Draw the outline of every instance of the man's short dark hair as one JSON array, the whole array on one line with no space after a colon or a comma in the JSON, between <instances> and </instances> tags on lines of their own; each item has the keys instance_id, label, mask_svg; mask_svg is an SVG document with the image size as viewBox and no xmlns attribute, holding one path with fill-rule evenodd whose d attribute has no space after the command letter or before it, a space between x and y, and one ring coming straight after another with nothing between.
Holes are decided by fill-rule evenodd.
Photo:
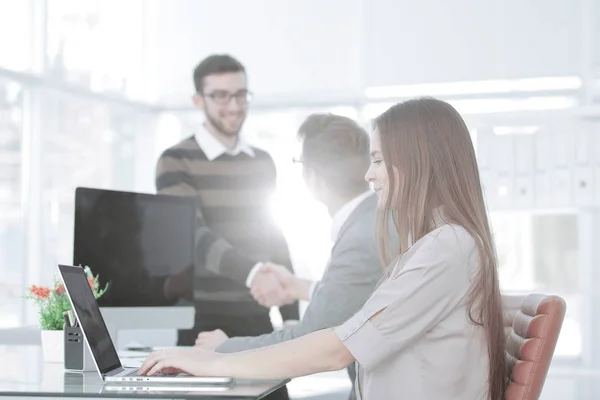
<instances>
[{"instance_id":1,"label":"man's short dark hair","mask_svg":"<svg viewBox=\"0 0 600 400\"><path fill-rule=\"evenodd\" d=\"M204 85L204 78L211 75L229 73L245 72L245 68L239 61L227 54L216 54L208 57L201 61L194 70L193 77L195 88L197 93L202 93Z\"/></svg>"},{"instance_id":2,"label":"man's short dark hair","mask_svg":"<svg viewBox=\"0 0 600 400\"><path fill-rule=\"evenodd\" d=\"M331 189L342 196L356 196L368 189L368 185L365 181L364 177L369 166L369 137L366 131L355 121L347 117L331 114L312 114L304 121L299 129L298 136L302 143L302 161L306 167L313 168L318 175L322 177Z\"/></svg>"}]
</instances>

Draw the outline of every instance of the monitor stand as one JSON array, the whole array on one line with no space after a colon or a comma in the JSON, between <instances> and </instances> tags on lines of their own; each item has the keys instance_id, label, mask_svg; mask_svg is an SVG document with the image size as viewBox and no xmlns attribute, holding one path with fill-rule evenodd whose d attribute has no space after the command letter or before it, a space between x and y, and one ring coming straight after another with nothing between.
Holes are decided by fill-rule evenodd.
<instances>
[{"instance_id":1,"label":"monitor stand","mask_svg":"<svg viewBox=\"0 0 600 400\"><path fill-rule=\"evenodd\" d=\"M195 309L191 306L171 306L169 307L101 307L101 312L112 340L117 349L121 349L121 345L125 345L119 343L119 332L120 330L187 329L193 328L195 317ZM149 342L144 344L152 345Z\"/></svg>"}]
</instances>

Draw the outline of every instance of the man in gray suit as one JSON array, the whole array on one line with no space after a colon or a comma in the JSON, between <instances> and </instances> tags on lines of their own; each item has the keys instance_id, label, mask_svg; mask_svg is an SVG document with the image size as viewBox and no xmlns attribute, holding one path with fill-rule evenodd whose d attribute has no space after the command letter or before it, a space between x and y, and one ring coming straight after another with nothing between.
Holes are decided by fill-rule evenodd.
<instances>
[{"instance_id":1,"label":"man in gray suit","mask_svg":"<svg viewBox=\"0 0 600 400\"><path fill-rule=\"evenodd\" d=\"M304 180L315 198L325 204L332 218L332 238L334 242L329 261L321 281L313 282L295 277L282 267L270 264L258 272L275 274L293 298L310 301L302 320L290 327L257 337L239 337L229 338L221 331L203 332L198 335L195 346L224 353L234 352L267 346L297 338L315 331L340 325L356 313L364 304L381 278L384 272L378 255L375 237L375 227L377 199L363 178L369 164L369 136L355 121L345 117L328 114L313 114L307 118L300 128L298 136L302 141L302 162ZM263 299L257 296L257 301L266 306L276 306ZM354 370L350 367L349 372L354 383Z\"/></svg>"}]
</instances>

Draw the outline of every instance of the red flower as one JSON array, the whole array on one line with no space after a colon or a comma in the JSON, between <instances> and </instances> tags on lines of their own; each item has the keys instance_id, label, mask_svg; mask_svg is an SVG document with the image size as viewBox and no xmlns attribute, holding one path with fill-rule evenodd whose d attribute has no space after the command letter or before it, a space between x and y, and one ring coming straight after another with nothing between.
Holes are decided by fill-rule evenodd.
<instances>
[{"instance_id":1,"label":"red flower","mask_svg":"<svg viewBox=\"0 0 600 400\"><path fill-rule=\"evenodd\" d=\"M93 290L95 283L93 278L88 278L88 282L90 286L91 289Z\"/></svg>"},{"instance_id":2,"label":"red flower","mask_svg":"<svg viewBox=\"0 0 600 400\"><path fill-rule=\"evenodd\" d=\"M63 284L60 284L56 287L55 292L57 294L61 294L65 292L65 289Z\"/></svg>"},{"instance_id":3,"label":"red flower","mask_svg":"<svg viewBox=\"0 0 600 400\"><path fill-rule=\"evenodd\" d=\"M30 293L35 296L41 299L45 299L48 298L51 292L50 288L45 287L41 287L34 285L32 285L30 289Z\"/></svg>"}]
</instances>

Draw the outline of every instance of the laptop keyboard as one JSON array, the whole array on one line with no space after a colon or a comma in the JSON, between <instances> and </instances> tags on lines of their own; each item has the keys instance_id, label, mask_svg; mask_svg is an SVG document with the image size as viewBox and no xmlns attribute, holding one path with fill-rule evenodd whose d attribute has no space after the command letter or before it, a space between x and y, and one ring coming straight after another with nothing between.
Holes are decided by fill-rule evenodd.
<instances>
[{"instance_id":1,"label":"laptop keyboard","mask_svg":"<svg viewBox=\"0 0 600 400\"><path fill-rule=\"evenodd\" d=\"M133 376L139 376L138 372L140 371L137 369L136 369L124 375L122 375L128 377ZM168 375L161 372L160 372L152 376L155 377L161 377L168 376Z\"/></svg>"}]
</instances>

